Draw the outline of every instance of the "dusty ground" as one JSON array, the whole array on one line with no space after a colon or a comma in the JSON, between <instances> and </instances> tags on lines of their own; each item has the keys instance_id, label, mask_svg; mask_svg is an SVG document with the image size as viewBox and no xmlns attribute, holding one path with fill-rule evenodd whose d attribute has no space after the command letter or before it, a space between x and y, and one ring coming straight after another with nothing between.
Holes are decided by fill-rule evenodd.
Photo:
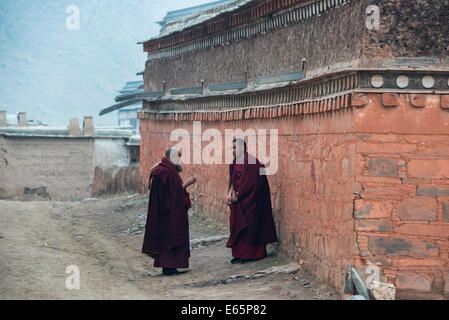
<instances>
[{"instance_id":1,"label":"dusty ground","mask_svg":"<svg viewBox=\"0 0 449 320\"><path fill-rule=\"evenodd\" d=\"M140 253L143 236L143 229L146 219L147 201L145 196L133 195L104 199L89 199L67 202L37 201L0 201L0 299L336 299L338 294L313 279L301 270L293 274L281 273L254 277L257 271L290 263L287 259L273 252L265 259L243 265L230 265L231 251L225 247L226 239L192 247L189 272L178 276L166 277L160 276L160 269L153 268L153 259ZM191 237L192 243L201 238L227 234L227 228L191 213L190 219ZM80 289L70 290L66 288L66 279L71 275L66 273L66 268L71 265L78 266L80 273Z\"/></svg>"}]
</instances>

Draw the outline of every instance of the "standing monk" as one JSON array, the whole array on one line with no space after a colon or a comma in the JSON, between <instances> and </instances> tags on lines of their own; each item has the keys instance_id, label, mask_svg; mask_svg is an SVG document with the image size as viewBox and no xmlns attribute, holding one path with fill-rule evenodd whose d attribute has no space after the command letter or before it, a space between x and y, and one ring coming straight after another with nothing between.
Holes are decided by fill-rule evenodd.
<instances>
[{"instance_id":1,"label":"standing monk","mask_svg":"<svg viewBox=\"0 0 449 320\"><path fill-rule=\"evenodd\" d=\"M259 162L256 158L248 154L246 148L246 143L241 139L234 139L233 144L233 152L234 160L229 169L230 176L227 200L227 203L230 207L230 236L226 246L232 248L232 254L233 258L230 263L245 263L251 260L256 260L266 257L266 244L278 241L272 211L269 185L266 175L259 172L264 171L264 165Z\"/></svg>"},{"instance_id":2,"label":"standing monk","mask_svg":"<svg viewBox=\"0 0 449 320\"><path fill-rule=\"evenodd\" d=\"M182 155L180 151L172 148L166 151L165 157L156 165L152 168L150 178L150 186L149 205L142 252L154 258L154 267L161 267L163 275L176 275L182 273L176 268L189 268L188 260L190 256L188 215L187 211L191 206L189 194L186 190L188 186L196 182L196 179L192 177L184 184L179 174L182 170L179 159Z\"/></svg>"}]
</instances>

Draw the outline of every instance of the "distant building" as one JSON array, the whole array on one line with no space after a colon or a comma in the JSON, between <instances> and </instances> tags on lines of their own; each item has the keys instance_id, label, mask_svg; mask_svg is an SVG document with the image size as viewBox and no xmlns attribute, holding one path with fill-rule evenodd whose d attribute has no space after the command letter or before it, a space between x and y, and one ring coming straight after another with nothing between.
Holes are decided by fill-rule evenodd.
<instances>
[{"instance_id":1,"label":"distant building","mask_svg":"<svg viewBox=\"0 0 449 320\"><path fill-rule=\"evenodd\" d=\"M22 126L16 123L11 125L5 123L8 118L5 111L0 110L0 199L36 199L69 200L89 197L110 191L121 192L131 190L140 183L138 166L129 164L138 162L138 146L140 139L132 138L132 131L123 129L99 127L94 127L93 118L89 116L84 117L81 127L78 118L71 118L69 126L50 127L46 126L38 126L33 122L29 122ZM121 169L127 180L122 183L116 178ZM26 119L26 113L20 113L20 120Z\"/></svg>"},{"instance_id":2,"label":"distant building","mask_svg":"<svg viewBox=\"0 0 449 320\"><path fill-rule=\"evenodd\" d=\"M142 105L138 104L133 106L122 109L118 111L118 126L121 127L132 128L134 134L138 134L139 132L139 127L140 121L137 117L137 111L141 109L141 106Z\"/></svg>"},{"instance_id":3,"label":"distant building","mask_svg":"<svg viewBox=\"0 0 449 320\"><path fill-rule=\"evenodd\" d=\"M139 129L140 121L137 117L137 111L141 109L141 100L131 105L122 109L118 110L118 127L131 127L134 134L139 134ZM116 100L131 95L139 93L143 93L143 81L134 81L126 83L124 88L120 91L120 95L116 97Z\"/></svg>"},{"instance_id":4,"label":"distant building","mask_svg":"<svg viewBox=\"0 0 449 320\"><path fill-rule=\"evenodd\" d=\"M144 93L144 81L132 81L126 83L123 89L119 91L120 95L115 98L116 104L102 110L101 109L100 116L118 110L118 125L121 127L131 127L135 135L139 135L140 120L137 117L137 113L142 107L142 101L157 100L166 93L164 91ZM206 10L225 5L233 2L230 0L219 0L208 3L183 9L171 11L167 12L166 16L162 20L157 22L161 27L160 33L165 31L168 26L173 23L175 26L180 23L178 21L196 14L200 15ZM138 72L136 76L144 76L144 72Z\"/></svg>"},{"instance_id":5,"label":"distant building","mask_svg":"<svg viewBox=\"0 0 449 320\"><path fill-rule=\"evenodd\" d=\"M118 110L118 126L121 127L131 128L134 134L139 134L139 128L140 122L137 118L137 111L141 109L142 102L138 97L144 93L143 85L143 81L132 81L126 83L122 90L119 91L119 95L115 97L116 104L102 110L99 115L101 116L108 113Z\"/></svg>"}]
</instances>

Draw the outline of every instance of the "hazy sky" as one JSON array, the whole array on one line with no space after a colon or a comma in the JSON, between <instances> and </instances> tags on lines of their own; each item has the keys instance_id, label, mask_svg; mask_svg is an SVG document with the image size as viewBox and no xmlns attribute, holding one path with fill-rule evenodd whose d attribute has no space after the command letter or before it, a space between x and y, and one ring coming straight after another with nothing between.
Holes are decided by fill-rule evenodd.
<instances>
[{"instance_id":1,"label":"hazy sky","mask_svg":"<svg viewBox=\"0 0 449 320\"><path fill-rule=\"evenodd\" d=\"M155 22L162 19L168 11L174 10L210 2L210 0L12 0L0 0L0 110L7 110L8 114L26 110L29 119L42 120L47 124L66 126L72 116L81 118L85 115L94 115L96 124L117 125L117 112L98 118L100 110L114 103L114 97L127 81L140 80L136 73L144 70L145 56L141 45L137 45L138 41L146 40L158 34L159 26ZM71 5L79 9L79 30L74 23L74 11L66 11Z\"/></svg>"}]
</instances>

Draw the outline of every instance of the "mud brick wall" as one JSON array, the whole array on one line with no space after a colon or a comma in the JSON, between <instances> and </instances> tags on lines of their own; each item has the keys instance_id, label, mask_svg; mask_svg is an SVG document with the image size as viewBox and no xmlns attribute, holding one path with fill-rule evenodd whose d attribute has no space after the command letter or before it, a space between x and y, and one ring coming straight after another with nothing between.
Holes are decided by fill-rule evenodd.
<instances>
[{"instance_id":1,"label":"mud brick wall","mask_svg":"<svg viewBox=\"0 0 449 320\"><path fill-rule=\"evenodd\" d=\"M39 199L66 200L90 196L90 191L94 172L93 168L94 140L89 138L71 139L57 138L0 137L0 148L2 152L2 160L0 167L0 198Z\"/></svg>"},{"instance_id":2,"label":"mud brick wall","mask_svg":"<svg viewBox=\"0 0 449 320\"><path fill-rule=\"evenodd\" d=\"M145 82L145 91L163 91L163 81L166 81L166 89L173 88L196 86L200 85L203 78L205 87L212 83L217 83L235 81L253 81L255 76L300 71L302 66L302 58L307 59L307 76L329 70L328 66L339 68L344 64L360 58L361 46L360 41L348 41L348 39L361 39L363 34L364 19L361 15L364 10L362 1L355 1L342 7L318 16L313 17L306 21L253 38L204 50L179 55L171 58L147 61L144 78Z\"/></svg>"},{"instance_id":3,"label":"mud brick wall","mask_svg":"<svg viewBox=\"0 0 449 320\"><path fill-rule=\"evenodd\" d=\"M363 40L363 55L370 58L379 59L386 57L438 57L447 58L449 51L449 39L447 35L449 32L449 25L446 20L449 15L449 2L437 0L416 1L406 0L397 0L393 1L385 0L365 0L365 6L372 5L377 5L380 9L380 30L369 30L365 28Z\"/></svg>"},{"instance_id":4,"label":"mud brick wall","mask_svg":"<svg viewBox=\"0 0 449 320\"><path fill-rule=\"evenodd\" d=\"M376 264L381 266L389 282L397 286L397 298L416 298L435 299L448 297L449 281L449 115L447 108L447 96L427 94L368 94L367 105L357 111L355 118L355 129L358 133L356 141L356 179L359 196L355 201L354 216L362 264Z\"/></svg>"},{"instance_id":5,"label":"mud brick wall","mask_svg":"<svg viewBox=\"0 0 449 320\"><path fill-rule=\"evenodd\" d=\"M288 27L268 32L263 35L207 49L180 54L170 58L147 60L144 77L146 91L163 91L163 82L166 81L166 89L183 87L200 86L203 79L205 87L210 84L234 81L253 81L255 76L300 71L302 67L302 59L306 58L306 77L309 78L342 68L370 67L387 67L407 64L409 62L399 60L404 57L422 59L420 63L449 63L449 25L446 20L449 13L449 2L436 0L422 1L354 0L342 6ZM369 5L379 6L379 28L370 30L365 26L371 15L365 12Z\"/></svg>"},{"instance_id":6,"label":"mud brick wall","mask_svg":"<svg viewBox=\"0 0 449 320\"><path fill-rule=\"evenodd\" d=\"M136 192L142 192L143 185L138 164L132 164L123 168L117 167L106 168L96 167L95 166L93 182L91 193L92 197L97 197L106 195Z\"/></svg>"},{"instance_id":7,"label":"mud brick wall","mask_svg":"<svg viewBox=\"0 0 449 320\"><path fill-rule=\"evenodd\" d=\"M133 191L141 185L139 171L131 167L127 168L129 163L129 150L123 138L57 137L46 136L34 137L12 136L0 136L0 198L5 199L32 200L36 199L59 200L64 201L100 195L115 192Z\"/></svg>"},{"instance_id":8,"label":"mud brick wall","mask_svg":"<svg viewBox=\"0 0 449 320\"><path fill-rule=\"evenodd\" d=\"M215 127L224 135L224 129L275 128L279 130L279 169L277 174L269 177L274 215L280 241L280 248L298 261L304 262L304 266L320 278L341 289L346 262L355 262L358 256L357 241L354 230L352 214L355 177L355 135L350 133L352 124L352 111L348 109L333 113L331 117L325 114L264 120L260 119L219 122L202 122L202 131ZM229 209L225 203L228 181L228 165L202 165L186 164L182 176L185 179L192 175L199 180L190 190L195 210L226 223L228 222ZM141 119L141 170L144 180L148 182L149 170L163 155L167 148L177 143L169 141L171 131L178 128L183 128L192 133L192 122L142 120ZM208 143L203 142L203 147Z\"/></svg>"}]
</instances>

